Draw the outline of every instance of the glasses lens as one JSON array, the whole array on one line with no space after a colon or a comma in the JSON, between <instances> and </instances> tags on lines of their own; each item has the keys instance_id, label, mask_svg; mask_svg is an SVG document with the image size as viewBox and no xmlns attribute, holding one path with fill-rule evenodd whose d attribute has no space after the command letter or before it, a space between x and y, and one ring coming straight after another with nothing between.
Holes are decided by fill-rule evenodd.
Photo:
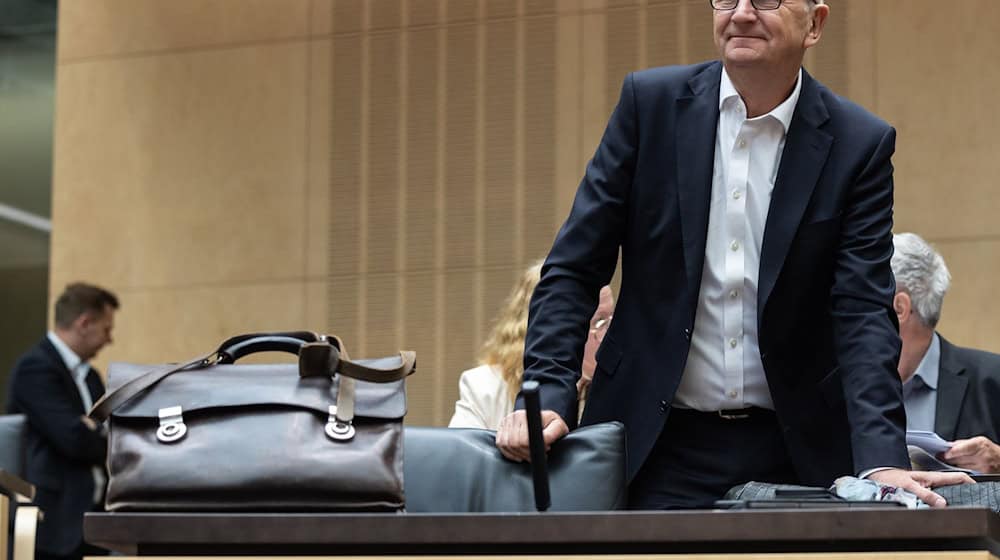
<instances>
[{"instance_id":1,"label":"glasses lens","mask_svg":"<svg viewBox=\"0 0 1000 560\"><path fill-rule=\"evenodd\" d=\"M717 10L727 10L735 8L739 0L710 0L712 7Z\"/></svg>"},{"instance_id":2,"label":"glasses lens","mask_svg":"<svg viewBox=\"0 0 1000 560\"><path fill-rule=\"evenodd\" d=\"M754 0L753 3L757 9L762 10L773 10L778 8L781 4L781 0Z\"/></svg>"}]
</instances>

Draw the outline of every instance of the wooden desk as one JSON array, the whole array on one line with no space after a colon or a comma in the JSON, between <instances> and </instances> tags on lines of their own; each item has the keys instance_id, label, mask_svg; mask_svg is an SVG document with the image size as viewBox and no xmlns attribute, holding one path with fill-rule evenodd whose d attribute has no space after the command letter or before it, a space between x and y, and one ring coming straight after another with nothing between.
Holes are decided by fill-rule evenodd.
<instances>
[{"instance_id":1,"label":"wooden desk","mask_svg":"<svg viewBox=\"0 0 1000 560\"><path fill-rule=\"evenodd\" d=\"M85 515L84 531L87 541L130 555L297 555L470 555L650 555L687 554L689 558L715 558L717 554L752 553L774 558L831 558L817 553L837 552L836 558L901 558L917 551L928 551L920 558L1000 558L1000 516L983 508L953 508L941 510L865 509L839 510L784 510L522 514L159 514L102 513ZM883 554L902 551L903 556Z\"/></svg>"}]
</instances>

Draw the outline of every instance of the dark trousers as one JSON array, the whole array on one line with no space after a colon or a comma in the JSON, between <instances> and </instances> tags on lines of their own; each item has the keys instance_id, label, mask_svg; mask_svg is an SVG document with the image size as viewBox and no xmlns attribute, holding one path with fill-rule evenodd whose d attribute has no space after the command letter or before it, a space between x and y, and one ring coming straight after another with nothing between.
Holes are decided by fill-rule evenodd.
<instances>
[{"instance_id":1,"label":"dark trousers","mask_svg":"<svg viewBox=\"0 0 1000 560\"><path fill-rule=\"evenodd\" d=\"M747 418L727 419L716 413L673 408L670 412L664 427L649 456L629 486L629 508L634 509L680 509L709 507L732 487L750 481L796 484L798 480L787 451L775 413L754 407Z\"/></svg>"}]
</instances>

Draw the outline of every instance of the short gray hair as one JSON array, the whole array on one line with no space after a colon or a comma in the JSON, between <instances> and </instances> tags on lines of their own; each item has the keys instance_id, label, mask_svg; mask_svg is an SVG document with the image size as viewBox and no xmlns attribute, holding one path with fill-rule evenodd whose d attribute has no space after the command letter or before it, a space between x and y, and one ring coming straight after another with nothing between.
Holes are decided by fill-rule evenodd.
<instances>
[{"instance_id":1,"label":"short gray hair","mask_svg":"<svg viewBox=\"0 0 1000 560\"><path fill-rule=\"evenodd\" d=\"M914 311L923 324L931 328L935 328L939 320L944 297L950 285L951 277L943 258L934 248L918 235L913 233L901 233L893 236L894 252L891 261L891 267L897 283L897 292L906 292L910 297Z\"/></svg>"}]
</instances>

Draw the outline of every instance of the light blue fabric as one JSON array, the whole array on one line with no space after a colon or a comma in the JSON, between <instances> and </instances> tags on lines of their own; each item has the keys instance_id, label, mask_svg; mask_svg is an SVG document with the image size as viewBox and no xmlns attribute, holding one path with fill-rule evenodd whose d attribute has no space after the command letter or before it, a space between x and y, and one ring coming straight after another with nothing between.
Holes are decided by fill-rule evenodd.
<instances>
[{"instance_id":1,"label":"light blue fabric","mask_svg":"<svg viewBox=\"0 0 1000 560\"><path fill-rule=\"evenodd\" d=\"M903 394L907 420L907 430L917 430L934 431L936 416L936 405L940 358L940 337L935 333L925 354L913 376L903 384Z\"/></svg>"}]
</instances>

